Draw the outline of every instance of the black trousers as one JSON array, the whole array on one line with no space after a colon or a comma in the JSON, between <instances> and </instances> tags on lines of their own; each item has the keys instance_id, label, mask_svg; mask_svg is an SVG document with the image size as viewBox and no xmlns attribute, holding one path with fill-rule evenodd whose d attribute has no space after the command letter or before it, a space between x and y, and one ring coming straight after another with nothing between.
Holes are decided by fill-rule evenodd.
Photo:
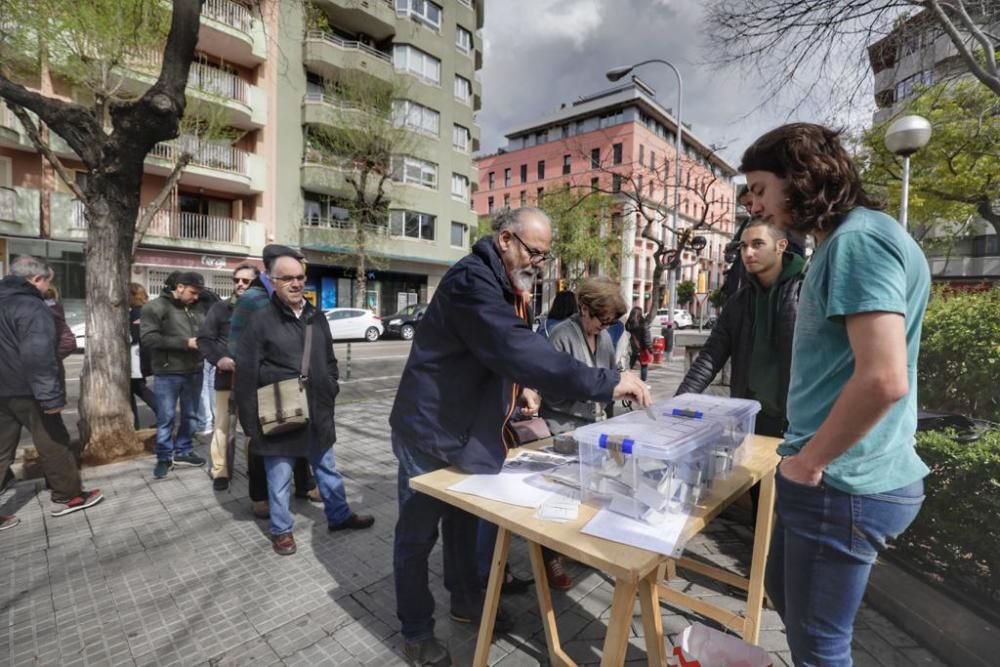
<instances>
[{"instance_id":1,"label":"black trousers","mask_svg":"<svg viewBox=\"0 0 1000 667\"><path fill-rule=\"evenodd\" d=\"M757 414L755 429L755 434L772 437L783 438L786 422L784 418L778 418L767 415L762 412ZM750 492L752 503L752 519L753 523L751 527L755 526L760 493L760 484L758 483L751 487Z\"/></svg>"}]
</instances>

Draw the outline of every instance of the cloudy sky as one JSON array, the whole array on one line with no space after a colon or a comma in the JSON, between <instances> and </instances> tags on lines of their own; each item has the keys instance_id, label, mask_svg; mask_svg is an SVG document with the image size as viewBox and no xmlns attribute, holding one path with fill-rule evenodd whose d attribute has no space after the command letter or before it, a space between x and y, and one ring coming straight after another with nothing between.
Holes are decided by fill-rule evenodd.
<instances>
[{"instance_id":1,"label":"cloudy sky","mask_svg":"<svg viewBox=\"0 0 1000 667\"><path fill-rule=\"evenodd\" d=\"M482 153L490 153L505 145L504 134L519 125L529 123L557 110L560 104L611 86L604 76L606 69L650 58L668 59L680 69L684 82L683 122L692 124L695 133L704 143L729 146L720 153L731 162L737 162L742 150L765 131L790 119L824 121L824 104L807 104L789 117L790 101L768 104L766 110L750 111L761 104L761 82L732 70L723 72L704 64L707 54L702 28L702 0L487 0L484 32L483 107L477 116L482 135ZM677 91L673 74L665 66L652 64L636 72L657 91L657 98L664 107L675 107ZM865 108L847 122L863 122L871 117L871 108Z\"/></svg>"}]
</instances>

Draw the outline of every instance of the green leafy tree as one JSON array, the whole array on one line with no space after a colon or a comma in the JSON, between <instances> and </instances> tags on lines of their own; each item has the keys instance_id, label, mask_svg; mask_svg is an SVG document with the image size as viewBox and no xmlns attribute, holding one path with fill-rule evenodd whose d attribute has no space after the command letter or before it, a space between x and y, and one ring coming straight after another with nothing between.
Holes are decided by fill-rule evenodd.
<instances>
[{"instance_id":1,"label":"green leafy tree","mask_svg":"<svg viewBox=\"0 0 1000 667\"><path fill-rule=\"evenodd\" d=\"M618 207L613 198L605 194L586 191L566 186L545 195L541 207L550 217L553 227L552 253L560 260L563 275L573 286L587 274L605 275L616 279L620 272L621 230L614 228L612 213Z\"/></svg>"},{"instance_id":2,"label":"green leafy tree","mask_svg":"<svg viewBox=\"0 0 1000 667\"><path fill-rule=\"evenodd\" d=\"M144 160L154 145L177 136L187 103L185 91L199 31L201 1L173 0L172 6L156 0L88 0L84 2L0 0L0 97L14 113L37 150L74 195L83 203L88 230L85 257L88 344L86 348L80 394L81 436L89 450L97 459L107 459L142 450L134 434L128 400L127 287L130 278ZM134 89L126 84L129 64L153 51L160 52L159 68L152 85ZM88 172L86 186L81 188L51 147L52 132L62 137ZM77 99L70 102L57 95L37 91L39 77L50 76L58 90L73 90Z\"/></svg>"},{"instance_id":3,"label":"green leafy tree","mask_svg":"<svg viewBox=\"0 0 1000 667\"><path fill-rule=\"evenodd\" d=\"M726 294L724 289L720 286L711 292L708 298L710 305L718 311L720 311L726 302Z\"/></svg>"},{"instance_id":4,"label":"green leafy tree","mask_svg":"<svg viewBox=\"0 0 1000 667\"><path fill-rule=\"evenodd\" d=\"M352 195L348 200L340 202L350 213L350 219L339 228L338 245L344 247L342 261L353 264L355 271L355 307L365 307L364 298L366 293L368 270L381 267L384 255L380 251L389 233L389 204L392 199L391 184L395 172L402 169L400 159L420 145L417 136L409 127L413 124L401 102L406 96L402 82L387 84L363 74L354 74L329 83L324 96L334 109L332 122L308 126L306 130L306 160L320 163L336 168L329 174L332 179L342 178L349 185Z\"/></svg>"},{"instance_id":5,"label":"green leafy tree","mask_svg":"<svg viewBox=\"0 0 1000 667\"><path fill-rule=\"evenodd\" d=\"M676 289L678 305L682 307L687 307L693 302L695 294L696 288L694 281L686 281L678 282Z\"/></svg>"},{"instance_id":6,"label":"green leafy tree","mask_svg":"<svg viewBox=\"0 0 1000 667\"><path fill-rule=\"evenodd\" d=\"M933 128L932 139L926 147L912 156L908 215L911 227L919 230L918 236L932 249L935 243L950 243L967 228L966 222L976 215L986 221L1000 234L1000 97L974 80L939 83L915 98L905 111L929 118ZM890 204L899 203L903 162L884 147L884 138L888 122L873 127L863 134L863 179L874 189L885 195Z\"/></svg>"}]
</instances>

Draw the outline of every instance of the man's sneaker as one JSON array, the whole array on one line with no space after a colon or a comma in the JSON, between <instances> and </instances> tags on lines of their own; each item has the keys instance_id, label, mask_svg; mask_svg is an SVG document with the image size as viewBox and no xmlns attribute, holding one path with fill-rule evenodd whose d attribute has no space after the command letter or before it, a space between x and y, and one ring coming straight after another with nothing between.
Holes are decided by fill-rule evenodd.
<instances>
[{"instance_id":1,"label":"man's sneaker","mask_svg":"<svg viewBox=\"0 0 1000 667\"><path fill-rule=\"evenodd\" d=\"M86 509L101 502L105 498L99 489L95 489L88 491L83 491L81 495L77 496L57 505L62 505L62 507L54 507L51 511L51 515L55 517L63 516L77 511Z\"/></svg>"},{"instance_id":2,"label":"man's sneaker","mask_svg":"<svg viewBox=\"0 0 1000 667\"><path fill-rule=\"evenodd\" d=\"M0 532L14 527L18 525L20 521L16 516L10 515L11 516L0 515Z\"/></svg>"},{"instance_id":3,"label":"man's sneaker","mask_svg":"<svg viewBox=\"0 0 1000 667\"><path fill-rule=\"evenodd\" d=\"M252 501L252 511L256 518L261 519L269 519L269 505L268 501Z\"/></svg>"},{"instance_id":4,"label":"man's sneaker","mask_svg":"<svg viewBox=\"0 0 1000 667\"><path fill-rule=\"evenodd\" d=\"M213 480L213 489L216 491L226 491L229 487L229 479L225 477L218 477Z\"/></svg>"},{"instance_id":5,"label":"man's sneaker","mask_svg":"<svg viewBox=\"0 0 1000 667\"><path fill-rule=\"evenodd\" d=\"M173 461L175 466L188 467L197 467L204 466L206 462L205 459L192 452L187 454L174 456Z\"/></svg>"},{"instance_id":6,"label":"man's sneaker","mask_svg":"<svg viewBox=\"0 0 1000 667\"><path fill-rule=\"evenodd\" d=\"M458 623L479 625L481 618L481 608L477 608L472 610L460 610L453 607L450 612L450 616L452 620ZM498 606L494 626L494 634L504 634L510 632L514 627L514 622L512 618L506 611L503 606Z\"/></svg>"},{"instance_id":7,"label":"man's sneaker","mask_svg":"<svg viewBox=\"0 0 1000 667\"><path fill-rule=\"evenodd\" d=\"M154 468L154 479L164 479L173 467L173 462L160 460L156 464Z\"/></svg>"},{"instance_id":8,"label":"man's sneaker","mask_svg":"<svg viewBox=\"0 0 1000 667\"><path fill-rule=\"evenodd\" d=\"M295 541L292 532L272 536L272 542L273 550L279 555L293 555L297 550Z\"/></svg>"},{"instance_id":9,"label":"man's sneaker","mask_svg":"<svg viewBox=\"0 0 1000 667\"><path fill-rule=\"evenodd\" d=\"M357 530L370 528L374 523L374 517L370 515L360 515L352 513L349 518L342 522L334 525L328 525L328 530L332 532L344 530Z\"/></svg>"},{"instance_id":10,"label":"man's sneaker","mask_svg":"<svg viewBox=\"0 0 1000 667\"><path fill-rule=\"evenodd\" d=\"M405 641L403 649L404 657L408 663L414 667L448 667L452 664L450 655L447 648L438 640L434 636L427 639L413 642Z\"/></svg>"}]
</instances>

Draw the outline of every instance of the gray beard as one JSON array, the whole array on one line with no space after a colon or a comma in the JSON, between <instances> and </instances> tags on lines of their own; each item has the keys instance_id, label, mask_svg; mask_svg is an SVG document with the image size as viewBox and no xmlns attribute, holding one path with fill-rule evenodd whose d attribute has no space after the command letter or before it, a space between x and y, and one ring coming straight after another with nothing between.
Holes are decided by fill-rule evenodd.
<instances>
[{"instance_id":1,"label":"gray beard","mask_svg":"<svg viewBox=\"0 0 1000 667\"><path fill-rule=\"evenodd\" d=\"M511 277L512 285L518 290L525 292L533 290L538 271L529 267L515 270Z\"/></svg>"}]
</instances>

